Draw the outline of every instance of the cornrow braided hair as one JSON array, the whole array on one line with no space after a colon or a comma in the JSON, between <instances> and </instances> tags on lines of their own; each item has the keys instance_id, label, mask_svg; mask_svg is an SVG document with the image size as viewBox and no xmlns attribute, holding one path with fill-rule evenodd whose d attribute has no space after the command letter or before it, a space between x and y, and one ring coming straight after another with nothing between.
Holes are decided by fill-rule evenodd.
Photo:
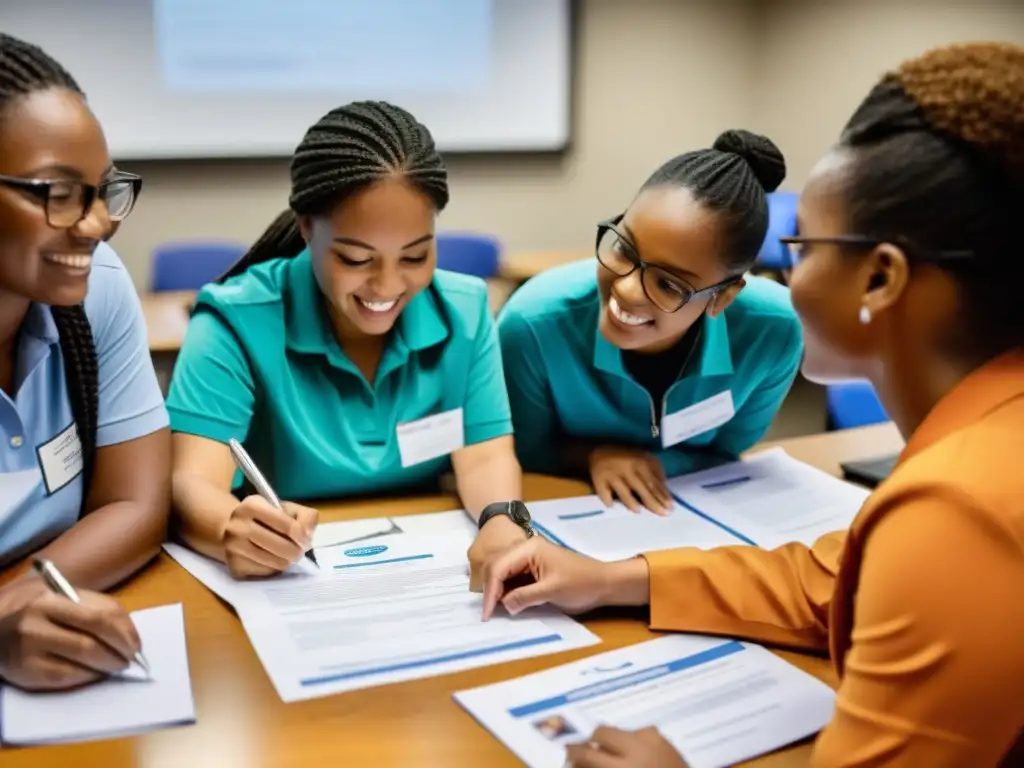
<instances>
[{"instance_id":1,"label":"cornrow braided hair","mask_svg":"<svg viewBox=\"0 0 1024 768\"><path fill-rule=\"evenodd\" d=\"M361 100L333 109L310 128L295 151L290 168L292 185L288 210L281 213L243 257L221 277L221 281L245 271L248 267L274 258L295 257L305 246L295 215L323 215L348 196L388 177L399 176L406 179L431 199L439 212L447 205L449 197L446 167L427 128L406 110L386 102Z\"/></svg>"},{"instance_id":2,"label":"cornrow braided hair","mask_svg":"<svg viewBox=\"0 0 1024 768\"><path fill-rule=\"evenodd\" d=\"M95 455L98 418L98 361L90 323L82 305L67 307L52 307L51 311L58 331L67 386L73 417L77 425L83 458L83 511L90 486ZM7 109L18 99L36 92L57 88L84 95L82 90L69 73L39 47L0 32L0 112Z\"/></svg>"},{"instance_id":3,"label":"cornrow braided hair","mask_svg":"<svg viewBox=\"0 0 1024 768\"><path fill-rule=\"evenodd\" d=\"M721 217L721 229L725 242L727 265L731 271L741 272L753 265L767 233L768 223L767 193L776 190L786 176L785 159L778 147L767 137L741 130L730 130L721 134L710 149L697 150L680 155L663 164L642 186L641 191L657 186L676 186L688 188L698 202L708 207Z\"/></svg>"},{"instance_id":4,"label":"cornrow braided hair","mask_svg":"<svg viewBox=\"0 0 1024 768\"><path fill-rule=\"evenodd\" d=\"M954 343L990 355L1024 344L1024 304L1019 299L1018 285L1024 278L1024 255L1020 251L1016 223L1024 210L1024 46L999 43L972 43L940 47L905 62L882 78L854 113L841 135L840 148L852 154L845 191L850 226L858 233L909 244L908 257L913 258L913 248L931 251L959 251L972 255L969 259L940 262L959 282L966 313Z\"/></svg>"}]
</instances>

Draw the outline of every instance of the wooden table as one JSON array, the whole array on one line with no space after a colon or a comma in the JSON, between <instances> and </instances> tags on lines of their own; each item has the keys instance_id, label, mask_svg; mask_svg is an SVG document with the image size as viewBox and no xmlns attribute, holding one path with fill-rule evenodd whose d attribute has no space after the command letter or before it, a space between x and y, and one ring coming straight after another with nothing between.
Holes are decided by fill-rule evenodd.
<instances>
[{"instance_id":1,"label":"wooden table","mask_svg":"<svg viewBox=\"0 0 1024 768\"><path fill-rule=\"evenodd\" d=\"M189 291L168 291L170 292L146 293L141 295L140 299L149 337L149 345L151 353L178 353L189 321L189 311L197 293Z\"/></svg>"},{"instance_id":2,"label":"wooden table","mask_svg":"<svg viewBox=\"0 0 1024 768\"><path fill-rule=\"evenodd\" d=\"M655 637L638 618L607 616L588 619L585 624L605 641L599 646L286 705L280 701L233 612L165 555L117 593L130 610L176 602L183 602L197 723L191 726L166 729L131 738L54 747L2 750L3 768L111 767L263 768L273 766L415 766L419 768L495 767L522 765L516 758L453 702L452 692L518 676ZM894 429L888 425L780 442L794 455L831 470L840 460L865 458L899 449L901 442ZM437 496L393 501L378 500L332 505L321 509L323 520L402 515L455 508L455 498ZM590 490L580 482L529 475L526 484L528 500L584 494ZM772 768L806 765L811 746L804 743L756 760L748 765ZM780 651L779 655L832 685L836 682L825 658Z\"/></svg>"},{"instance_id":3,"label":"wooden table","mask_svg":"<svg viewBox=\"0 0 1024 768\"><path fill-rule=\"evenodd\" d=\"M505 278L518 283L524 282L537 274L551 268L578 260L595 258L593 251L585 251L572 250L564 251L513 252L503 255L500 266L500 275Z\"/></svg>"}]
</instances>

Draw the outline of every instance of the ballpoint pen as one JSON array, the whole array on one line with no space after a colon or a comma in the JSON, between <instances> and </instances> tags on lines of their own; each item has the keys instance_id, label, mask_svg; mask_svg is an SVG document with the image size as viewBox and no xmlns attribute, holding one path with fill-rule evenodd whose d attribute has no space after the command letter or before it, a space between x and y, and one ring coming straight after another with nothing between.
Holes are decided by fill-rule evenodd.
<instances>
[{"instance_id":1,"label":"ballpoint pen","mask_svg":"<svg viewBox=\"0 0 1024 768\"><path fill-rule=\"evenodd\" d=\"M269 504L276 509L285 511L278 497L243 447L236 439L232 438L229 442L230 451L236 464L261 497ZM315 565L319 567L314 553L311 548L304 555Z\"/></svg>"},{"instance_id":2,"label":"ballpoint pen","mask_svg":"<svg viewBox=\"0 0 1024 768\"><path fill-rule=\"evenodd\" d=\"M51 561L41 558L34 558L33 566L48 587L52 591L65 597L77 604L81 604L80 597L72 586ZM150 665L140 651L135 653L133 659L146 673L148 677L152 677Z\"/></svg>"}]
</instances>

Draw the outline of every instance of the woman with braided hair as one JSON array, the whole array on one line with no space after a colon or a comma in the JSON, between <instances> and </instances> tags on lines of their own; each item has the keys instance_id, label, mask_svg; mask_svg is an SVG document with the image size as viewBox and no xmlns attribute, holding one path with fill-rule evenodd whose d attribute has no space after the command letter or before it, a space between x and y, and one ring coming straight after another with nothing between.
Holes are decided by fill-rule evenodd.
<instances>
[{"instance_id":1,"label":"woman with braided hair","mask_svg":"<svg viewBox=\"0 0 1024 768\"><path fill-rule=\"evenodd\" d=\"M683 153L662 164L647 180L623 214L597 225L595 259L569 264L540 274L516 292L502 309L498 323L518 455L526 471L585 475L608 507L615 497L632 511L668 512L672 504L665 479L733 460L764 436L798 373L802 351L800 327L787 290L773 280L745 275L755 262L768 228L767 194L777 189L786 175L784 156L770 139L747 131L724 131L712 147Z\"/></svg>"},{"instance_id":2,"label":"woman with braided hair","mask_svg":"<svg viewBox=\"0 0 1024 768\"><path fill-rule=\"evenodd\" d=\"M170 439L167 415L150 357L144 320L133 284L116 255L102 242L131 211L142 181L112 166L104 136L78 85L58 63L36 46L0 33L0 570L0 679L26 688L61 688L79 685L127 665L140 643L125 610L114 600L97 592L124 580L157 554L166 531L170 489ZM82 605L54 595L28 565L32 555L51 560L79 590Z\"/></svg>"},{"instance_id":3,"label":"woman with braided hair","mask_svg":"<svg viewBox=\"0 0 1024 768\"><path fill-rule=\"evenodd\" d=\"M462 502L481 527L469 559L478 564L487 551L502 550L532 534L521 496L521 473L513 450L511 420L494 324L490 315L485 284L477 278L435 270L435 219L448 203L447 173L428 130L405 110L385 102L356 102L332 110L311 127L293 155L291 204L224 279L201 292L177 362L168 399L174 446L173 496L182 538L200 552L226 562L236 577L250 577L283 571L309 547L317 516L313 509L293 503L437 484L440 475L452 468ZM243 488L228 446L231 439L241 441L286 504L283 512Z\"/></svg>"},{"instance_id":4,"label":"woman with braided hair","mask_svg":"<svg viewBox=\"0 0 1024 768\"><path fill-rule=\"evenodd\" d=\"M729 636L830 653L840 680L835 715L815 743L813 766L907 766L913 768L1016 766L1024 762L1024 479L1020 457L1024 442L1024 270L1018 225L1024 208L1024 48L1007 44L968 44L936 49L904 63L874 88L849 121L837 146L815 167L799 201L799 237L787 238L793 256L792 301L804 325L806 375L820 382L859 376L870 379L908 443L893 472L862 508L849 531L826 535L812 547L792 543L773 551L734 547L659 552L609 565L540 542L528 542L484 565L486 616L500 599L512 613L545 601L576 612L602 604L649 604L653 628ZM656 729L633 732L601 727L583 744L567 749L571 765L599 768L668 768L685 764L674 748ZM526 570L538 576L536 583L506 591L506 580Z\"/></svg>"}]
</instances>

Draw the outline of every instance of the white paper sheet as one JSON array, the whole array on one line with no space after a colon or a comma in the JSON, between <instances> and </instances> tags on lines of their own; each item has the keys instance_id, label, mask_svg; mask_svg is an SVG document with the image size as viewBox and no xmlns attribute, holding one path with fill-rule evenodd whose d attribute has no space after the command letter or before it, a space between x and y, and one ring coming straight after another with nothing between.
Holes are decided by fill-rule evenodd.
<instances>
[{"instance_id":1,"label":"white paper sheet","mask_svg":"<svg viewBox=\"0 0 1024 768\"><path fill-rule=\"evenodd\" d=\"M717 638L675 635L634 645L520 678L455 694L455 700L531 768L561 768L565 761L565 744L583 741L601 724L631 730L654 726L673 744L692 768L717 768L745 761L816 733L833 717L834 693L828 686L758 646Z\"/></svg>"},{"instance_id":2,"label":"white paper sheet","mask_svg":"<svg viewBox=\"0 0 1024 768\"><path fill-rule=\"evenodd\" d=\"M705 549L726 545L735 545L745 543L730 533L679 505L675 505L666 517L644 510L636 514L618 502L606 508L596 495L531 503L529 507L537 531L557 544L606 562L626 559L647 551L690 546Z\"/></svg>"},{"instance_id":3,"label":"white paper sheet","mask_svg":"<svg viewBox=\"0 0 1024 768\"><path fill-rule=\"evenodd\" d=\"M506 661L592 645L601 641L582 625L550 608L533 609L513 618L503 614L482 623L482 595L470 593L465 546L448 535L433 536L400 533L318 551L320 571L289 572L271 579L241 582L231 580L223 566L175 545L164 545L171 556L235 608L266 671L284 701L303 700L361 688L453 672Z\"/></svg>"},{"instance_id":4,"label":"white paper sheet","mask_svg":"<svg viewBox=\"0 0 1024 768\"><path fill-rule=\"evenodd\" d=\"M467 549L472 544L477 532L476 525L464 510L451 511L389 517L369 518L320 524L314 535L314 545L318 557L330 557L329 553L321 554L319 550L359 541L375 536L400 533L448 535Z\"/></svg>"},{"instance_id":5,"label":"white paper sheet","mask_svg":"<svg viewBox=\"0 0 1024 768\"><path fill-rule=\"evenodd\" d=\"M6 473L0 473L0 521L6 518L13 510L17 509L42 481L42 476L39 468Z\"/></svg>"},{"instance_id":6,"label":"white paper sheet","mask_svg":"<svg viewBox=\"0 0 1024 768\"><path fill-rule=\"evenodd\" d=\"M0 736L5 745L39 745L121 737L151 730L194 722L196 718L189 671L182 608L181 603L133 612L131 616L142 641L144 654L151 667L152 679L146 680L131 670L76 690L61 692L32 693L5 686L0 693Z\"/></svg>"},{"instance_id":7,"label":"white paper sheet","mask_svg":"<svg viewBox=\"0 0 1024 768\"><path fill-rule=\"evenodd\" d=\"M792 542L800 542L810 546L822 535L848 527L869 495L869 491L841 480L791 457L780 448L756 454L746 460L669 480L669 490L681 501L736 532L758 546L770 549Z\"/></svg>"}]
</instances>

